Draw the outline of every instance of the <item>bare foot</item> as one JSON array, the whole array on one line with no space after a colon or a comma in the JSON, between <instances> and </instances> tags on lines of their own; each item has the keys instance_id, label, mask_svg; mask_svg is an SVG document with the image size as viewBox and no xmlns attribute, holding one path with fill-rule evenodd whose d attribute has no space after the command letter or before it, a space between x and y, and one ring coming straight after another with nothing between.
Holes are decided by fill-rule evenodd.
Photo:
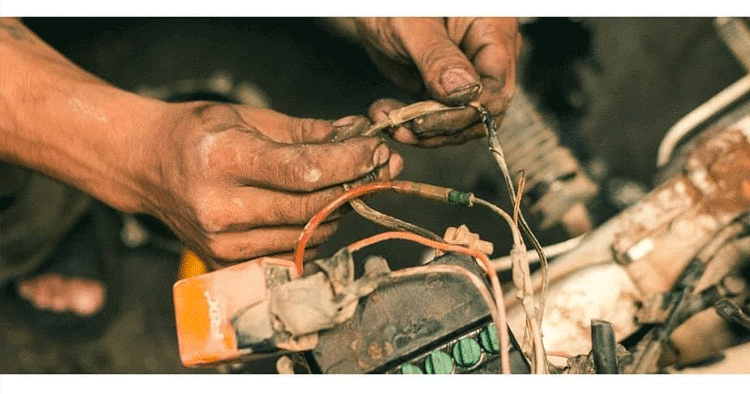
<instances>
[{"instance_id":1,"label":"bare foot","mask_svg":"<svg viewBox=\"0 0 750 394\"><path fill-rule=\"evenodd\" d=\"M102 282L93 279L77 278L67 278L54 273L40 275L30 279L18 282L17 287L18 294L39 309L44 310L49 310L62 313L67 311L83 317L90 316L102 309L105 299L106 291Z\"/></svg>"}]
</instances>

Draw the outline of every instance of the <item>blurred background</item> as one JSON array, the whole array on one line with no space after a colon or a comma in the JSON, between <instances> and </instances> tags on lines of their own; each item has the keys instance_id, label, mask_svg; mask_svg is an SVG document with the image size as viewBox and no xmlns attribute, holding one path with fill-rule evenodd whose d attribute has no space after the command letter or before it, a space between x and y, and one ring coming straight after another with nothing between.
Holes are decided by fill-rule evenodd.
<instances>
[{"instance_id":1,"label":"blurred background","mask_svg":"<svg viewBox=\"0 0 750 394\"><path fill-rule=\"evenodd\" d=\"M624 208L653 187L657 147L664 134L677 120L747 73L719 36L713 18L523 18L524 49L519 66L519 82L600 188L593 213L596 224ZM270 108L293 116L334 119L353 114L364 114L373 101L388 96L411 102L417 100L390 84L370 61L364 50L347 34L348 24L323 18L27 18L23 21L46 41L83 68L124 89L167 100L209 99L238 101ZM0 305L0 373L161 373L216 372L212 370L186 370L179 362L174 323L171 288L177 277L180 246L157 221L141 217L135 226L129 218L123 222L124 230L112 237L124 237L125 245L117 257L123 270L116 285L119 309L101 338L90 341L58 341L29 330L6 305ZM425 150L389 143L405 157L405 168L400 178L468 190L508 208L502 178L483 140L459 146ZM378 195L371 200L374 207L443 234L445 227L464 223L497 245L494 258L508 252L508 232L481 212L429 203L401 196ZM344 245L378 231L378 227L350 214L343 221L339 233L320 251L326 257ZM422 248L395 242L370 249L395 265L413 265L425 258ZM557 227L538 233L544 245L568 237ZM273 362L244 367L245 372L273 373Z\"/></svg>"}]
</instances>

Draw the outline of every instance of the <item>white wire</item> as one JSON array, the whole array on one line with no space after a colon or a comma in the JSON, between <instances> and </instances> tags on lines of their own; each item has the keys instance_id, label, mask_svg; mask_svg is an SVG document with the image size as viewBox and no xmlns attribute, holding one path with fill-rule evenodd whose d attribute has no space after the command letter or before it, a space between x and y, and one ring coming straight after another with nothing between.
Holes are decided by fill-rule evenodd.
<instances>
[{"instance_id":1,"label":"white wire","mask_svg":"<svg viewBox=\"0 0 750 394\"><path fill-rule=\"evenodd\" d=\"M542 249L545 255L550 258L566 253L574 249L580 244L585 234L578 236L559 243L543 247ZM493 267L497 271L503 271L512 269L512 264L510 256L504 256L502 257L491 260ZM530 249L526 251L527 257L530 263L535 263L540 261L538 255L534 249Z\"/></svg>"},{"instance_id":2,"label":"white wire","mask_svg":"<svg viewBox=\"0 0 750 394\"><path fill-rule=\"evenodd\" d=\"M659 146L657 156L657 166L662 167L668 163L673 152L681 140L698 126L739 99L743 96L750 92L750 73L734 83L679 120L666 134Z\"/></svg>"}]
</instances>

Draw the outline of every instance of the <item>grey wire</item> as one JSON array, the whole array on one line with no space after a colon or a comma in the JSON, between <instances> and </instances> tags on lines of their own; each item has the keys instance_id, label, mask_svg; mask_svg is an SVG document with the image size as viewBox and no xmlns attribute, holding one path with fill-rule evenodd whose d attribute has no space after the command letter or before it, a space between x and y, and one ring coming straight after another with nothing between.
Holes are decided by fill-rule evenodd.
<instances>
[{"instance_id":1,"label":"grey wire","mask_svg":"<svg viewBox=\"0 0 750 394\"><path fill-rule=\"evenodd\" d=\"M494 120L491 114L482 105L475 107L479 113L488 135L488 143L490 152L499 157L496 161L500 168L507 188L514 202L516 198L516 192L505 161ZM544 310L548 287L548 279L547 274L548 266L548 262L541 245L531 230L522 212L519 209L519 221L523 232L527 237L536 251L540 261L543 280L540 298L540 310ZM542 320L542 315L540 312L539 319L540 327Z\"/></svg>"}]
</instances>

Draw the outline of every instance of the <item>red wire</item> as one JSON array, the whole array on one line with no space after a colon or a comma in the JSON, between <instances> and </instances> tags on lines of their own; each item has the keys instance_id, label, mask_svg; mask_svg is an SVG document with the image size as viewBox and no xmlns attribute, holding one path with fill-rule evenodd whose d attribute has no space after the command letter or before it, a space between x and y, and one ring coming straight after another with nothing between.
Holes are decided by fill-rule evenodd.
<instances>
[{"instance_id":1,"label":"red wire","mask_svg":"<svg viewBox=\"0 0 750 394\"><path fill-rule=\"evenodd\" d=\"M417 190L421 185L413 182L405 181L386 181L369 183L358 187L347 190L341 195L327 205L312 217L303 229L298 240L297 245L295 249L294 260L298 275L301 275L303 270L304 254L306 245L313 231L332 213L338 208L346 203L350 200L361 196L387 190L392 190L409 194L425 194L422 190Z\"/></svg>"}]
</instances>

